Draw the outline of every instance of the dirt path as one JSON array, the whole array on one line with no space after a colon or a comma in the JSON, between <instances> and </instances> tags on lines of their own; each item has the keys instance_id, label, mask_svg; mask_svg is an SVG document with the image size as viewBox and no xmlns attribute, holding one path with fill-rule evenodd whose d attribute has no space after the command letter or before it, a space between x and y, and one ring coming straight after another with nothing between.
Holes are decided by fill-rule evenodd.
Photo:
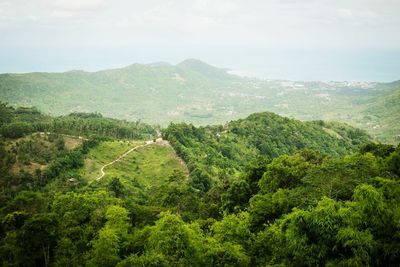
<instances>
[{"instance_id":1,"label":"dirt path","mask_svg":"<svg viewBox=\"0 0 400 267\"><path fill-rule=\"evenodd\" d=\"M134 147L118 157L118 158L102 166L100 170L101 174L100 176L96 178L97 181L101 180L105 175L106 174L104 170L107 167L119 161L126 156L132 152L142 147L143 147L154 144L164 146L168 146L172 147L168 141L161 138L159 138L155 141L153 140L149 140L145 142L146 143ZM186 164L181 158L177 156L175 152L174 152L177 159L180 163L184 169L185 174L189 177L189 172L188 168Z\"/></svg>"},{"instance_id":2,"label":"dirt path","mask_svg":"<svg viewBox=\"0 0 400 267\"><path fill-rule=\"evenodd\" d=\"M148 140L150 141L146 141L144 144L136 146L132 148L123 154L121 155L116 159L102 166L100 170L101 174L100 176L95 179L98 181L104 177L106 173L104 171L105 168L117 162L132 152L138 149L139 148L144 147L151 144L153 144L157 143L152 140Z\"/></svg>"}]
</instances>

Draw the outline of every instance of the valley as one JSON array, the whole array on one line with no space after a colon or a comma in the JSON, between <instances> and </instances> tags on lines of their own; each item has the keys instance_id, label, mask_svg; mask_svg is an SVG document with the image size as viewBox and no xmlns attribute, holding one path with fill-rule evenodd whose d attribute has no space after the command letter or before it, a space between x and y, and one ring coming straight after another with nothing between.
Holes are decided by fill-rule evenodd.
<instances>
[{"instance_id":1,"label":"valley","mask_svg":"<svg viewBox=\"0 0 400 267\"><path fill-rule=\"evenodd\" d=\"M398 238L392 234L399 231L398 218L400 163L399 128L399 83L325 82L300 82L246 78L230 75L226 71L196 60L187 60L175 66L167 64L145 65L136 64L125 68L90 73L77 71L62 73L0 74L0 102L0 117L0 257L4 265L15 263L19 266L35 266L49 260L53 266L229 266L247 266L284 265L289 262L295 265L363 265L367 263L391 266L398 261ZM359 256L358 250L371 257ZM336 246L338 251L330 251L331 246Z\"/></svg>"},{"instance_id":2,"label":"valley","mask_svg":"<svg viewBox=\"0 0 400 267\"><path fill-rule=\"evenodd\" d=\"M400 87L399 82L387 83L355 82L316 82L273 80L265 80L241 77L229 74L225 69L221 69L195 59L188 59L176 65L166 64L135 64L122 68L93 72L75 71L56 73L0 74L0 101L7 102L14 106L35 106L45 113L55 115L64 115L75 112L98 112L107 117L137 121L165 126L172 122L190 122L196 125L221 124L250 115L255 112L271 111L281 115L304 120L332 120L345 122L365 130L378 141L393 143L399 143L400 126L397 121L400 108L398 98ZM384 98L389 98L393 100L390 105L384 104ZM372 109L385 111L377 116ZM391 112L384 112L389 108Z\"/></svg>"}]
</instances>

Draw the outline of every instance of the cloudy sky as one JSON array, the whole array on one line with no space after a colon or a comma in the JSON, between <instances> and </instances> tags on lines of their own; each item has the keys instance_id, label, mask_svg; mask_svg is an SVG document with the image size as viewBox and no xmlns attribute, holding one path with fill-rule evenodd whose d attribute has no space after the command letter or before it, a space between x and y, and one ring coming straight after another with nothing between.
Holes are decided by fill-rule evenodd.
<instances>
[{"instance_id":1,"label":"cloudy sky","mask_svg":"<svg viewBox=\"0 0 400 267\"><path fill-rule=\"evenodd\" d=\"M303 80L347 80L392 81L400 78L400 0L189 0L18 0L0 0L0 72L59 71L74 69L94 70L123 66L137 62L142 63L165 61L175 64L187 58L197 58L217 66L233 69L241 73L260 77Z\"/></svg>"}]
</instances>

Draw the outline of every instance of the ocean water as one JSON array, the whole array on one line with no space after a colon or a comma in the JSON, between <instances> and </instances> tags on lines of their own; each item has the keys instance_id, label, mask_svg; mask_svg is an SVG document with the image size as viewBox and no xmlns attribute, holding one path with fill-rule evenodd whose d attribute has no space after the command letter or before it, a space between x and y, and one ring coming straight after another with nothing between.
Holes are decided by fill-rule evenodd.
<instances>
[{"instance_id":1,"label":"ocean water","mask_svg":"<svg viewBox=\"0 0 400 267\"><path fill-rule=\"evenodd\" d=\"M297 54L282 54L266 56L263 64L259 64L255 67L243 68L235 68L234 70L238 75L251 76L269 79L281 79L311 81L357 81L380 82L391 82L396 80L400 80L400 52L392 51L366 51L353 53L345 52L328 52L324 53L310 52L305 52Z\"/></svg>"},{"instance_id":2,"label":"ocean water","mask_svg":"<svg viewBox=\"0 0 400 267\"><path fill-rule=\"evenodd\" d=\"M238 47L228 46L158 46L157 44L146 46L94 47L87 46L83 47L4 47L0 45L0 73L45 71L54 72L80 69L90 71L121 67L135 63L147 63L163 61L175 64L187 58L197 58L215 66L230 69L240 74L268 79L279 79L313 81L317 80L324 81L368 81L389 82L400 79L400 49L343 49L295 49L291 48L242 46Z\"/></svg>"}]
</instances>

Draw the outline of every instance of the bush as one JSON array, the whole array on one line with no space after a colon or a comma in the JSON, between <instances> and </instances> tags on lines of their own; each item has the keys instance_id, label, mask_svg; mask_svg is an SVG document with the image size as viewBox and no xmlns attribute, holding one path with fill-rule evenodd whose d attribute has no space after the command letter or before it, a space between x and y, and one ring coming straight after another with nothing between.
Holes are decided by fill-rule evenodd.
<instances>
[{"instance_id":1,"label":"bush","mask_svg":"<svg viewBox=\"0 0 400 267\"><path fill-rule=\"evenodd\" d=\"M23 122L14 122L16 123L12 123L4 125L0 128L0 132L3 137L12 138L19 138L25 136L25 135L33 132L34 130L33 126L31 124Z\"/></svg>"}]
</instances>

